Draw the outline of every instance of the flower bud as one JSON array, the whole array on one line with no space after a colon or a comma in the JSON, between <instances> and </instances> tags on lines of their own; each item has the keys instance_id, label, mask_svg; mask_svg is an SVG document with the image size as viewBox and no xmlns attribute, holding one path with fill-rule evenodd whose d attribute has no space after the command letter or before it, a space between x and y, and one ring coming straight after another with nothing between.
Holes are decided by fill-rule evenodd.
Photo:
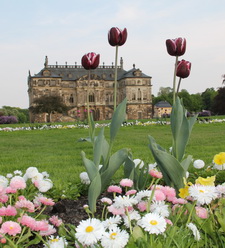
<instances>
[{"instance_id":1,"label":"flower bud","mask_svg":"<svg viewBox=\"0 0 225 248\"><path fill-rule=\"evenodd\" d=\"M181 60L180 62L179 60L177 67L176 76L182 78L187 78L189 76L191 68L191 63L189 61Z\"/></svg>"},{"instance_id":2,"label":"flower bud","mask_svg":"<svg viewBox=\"0 0 225 248\"><path fill-rule=\"evenodd\" d=\"M108 40L110 45L113 46L121 46L126 42L127 36L127 30L125 27L124 30L122 30L116 27L114 27L110 29L108 33Z\"/></svg>"},{"instance_id":3,"label":"flower bud","mask_svg":"<svg viewBox=\"0 0 225 248\"><path fill-rule=\"evenodd\" d=\"M82 57L81 61L82 65L86 70L95 69L98 67L100 59L100 55L92 52L87 54L86 54Z\"/></svg>"},{"instance_id":4,"label":"flower bud","mask_svg":"<svg viewBox=\"0 0 225 248\"><path fill-rule=\"evenodd\" d=\"M181 56L185 53L186 49L186 39L184 38L178 38L174 39L167 39L166 42L167 52L170 54L168 55L175 56Z\"/></svg>"}]
</instances>

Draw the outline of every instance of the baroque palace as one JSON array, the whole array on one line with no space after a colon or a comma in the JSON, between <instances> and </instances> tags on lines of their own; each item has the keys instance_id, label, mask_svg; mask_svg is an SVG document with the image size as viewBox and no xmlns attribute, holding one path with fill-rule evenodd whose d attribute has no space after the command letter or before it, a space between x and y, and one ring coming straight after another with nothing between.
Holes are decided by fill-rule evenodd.
<instances>
[{"instance_id":1,"label":"baroque palace","mask_svg":"<svg viewBox=\"0 0 225 248\"><path fill-rule=\"evenodd\" d=\"M64 114L58 113L54 113L50 116L46 113L36 114L30 113L30 122L46 122L50 121L55 122L67 121L84 120L87 115L86 111L87 107L87 103L88 71L84 69L81 65L67 65L67 63L64 65L49 65L47 55L45 59L44 67L39 73L32 76L29 71L28 82L28 87L29 103L30 107L33 106L34 100L42 96L60 95L64 102L69 108L68 113ZM118 68L118 78L117 105L125 98L127 98L127 107L126 111L127 115L127 119L147 119L152 117L152 110L151 77L144 74L140 69L136 69L134 64L132 69L128 70L124 70L123 65L123 59L121 58ZM90 109L95 120L106 120L111 119L113 112L114 67L114 65L108 66L103 64L96 69L91 71L91 74L89 88L89 101Z\"/></svg>"}]
</instances>

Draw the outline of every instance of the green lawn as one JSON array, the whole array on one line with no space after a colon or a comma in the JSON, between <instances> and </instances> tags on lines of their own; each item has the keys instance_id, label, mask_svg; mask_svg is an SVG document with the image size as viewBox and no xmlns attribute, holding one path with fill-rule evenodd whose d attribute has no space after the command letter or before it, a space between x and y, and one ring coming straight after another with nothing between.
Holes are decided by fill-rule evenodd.
<instances>
[{"instance_id":1,"label":"green lawn","mask_svg":"<svg viewBox=\"0 0 225 248\"><path fill-rule=\"evenodd\" d=\"M85 170L82 164L80 153L83 150L91 160L92 151L92 147L90 143L86 142L77 142L80 137L88 137L88 129L53 129L51 130L38 130L26 131L0 132L0 174L12 173L15 170L24 170L31 166L35 166L41 171L48 171L52 180L63 185L68 182L79 183L79 173ZM136 126L122 127L120 130L113 148L114 152L121 148L130 148L133 154L133 158L139 158L149 163L154 161L148 146L148 135L152 135L160 145L167 149L171 146L171 133L169 125L154 125L150 126ZM193 159L202 159L208 164L210 164L215 154L220 152L225 151L225 123L218 123L216 124L195 124L190 141L186 150L187 154L193 155ZM109 128L105 128L105 136L109 137ZM97 132L101 129L96 129Z\"/></svg>"}]
</instances>

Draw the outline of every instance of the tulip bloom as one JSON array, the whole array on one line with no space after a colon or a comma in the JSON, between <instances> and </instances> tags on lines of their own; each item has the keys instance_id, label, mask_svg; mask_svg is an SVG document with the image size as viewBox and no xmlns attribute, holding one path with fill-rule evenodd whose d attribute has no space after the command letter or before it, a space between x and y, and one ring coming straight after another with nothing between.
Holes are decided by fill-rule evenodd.
<instances>
[{"instance_id":1,"label":"tulip bloom","mask_svg":"<svg viewBox=\"0 0 225 248\"><path fill-rule=\"evenodd\" d=\"M176 77L177 76L181 78L187 78L189 76L191 68L191 63L189 61L181 60L182 61L178 62L176 73Z\"/></svg>"},{"instance_id":2,"label":"tulip bloom","mask_svg":"<svg viewBox=\"0 0 225 248\"><path fill-rule=\"evenodd\" d=\"M110 45L113 46L121 46L126 42L127 36L127 30L125 27L124 30L122 30L116 27L114 27L110 29L108 33L108 40Z\"/></svg>"},{"instance_id":3,"label":"tulip bloom","mask_svg":"<svg viewBox=\"0 0 225 248\"><path fill-rule=\"evenodd\" d=\"M167 52L170 54L168 55L175 56L181 56L185 53L186 49L186 39L184 38L178 38L174 39L167 39L166 42Z\"/></svg>"},{"instance_id":4,"label":"tulip bloom","mask_svg":"<svg viewBox=\"0 0 225 248\"><path fill-rule=\"evenodd\" d=\"M86 54L82 57L81 62L83 67L87 70L96 69L98 67L100 59L100 55L92 52L87 54Z\"/></svg>"}]
</instances>

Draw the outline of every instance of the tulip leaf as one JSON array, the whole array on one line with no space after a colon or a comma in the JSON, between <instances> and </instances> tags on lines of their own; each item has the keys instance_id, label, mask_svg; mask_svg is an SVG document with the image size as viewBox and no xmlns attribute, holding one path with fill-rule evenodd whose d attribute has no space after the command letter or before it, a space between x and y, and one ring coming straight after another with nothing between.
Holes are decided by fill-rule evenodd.
<instances>
[{"instance_id":1,"label":"tulip leaf","mask_svg":"<svg viewBox=\"0 0 225 248\"><path fill-rule=\"evenodd\" d=\"M96 202L98 198L101 193L101 177L98 171L94 179L92 180L88 190L88 201L89 207L92 212L92 213L96 212Z\"/></svg>"},{"instance_id":2,"label":"tulip leaf","mask_svg":"<svg viewBox=\"0 0 225 248\"><path fill-rule=\"evenodd\" d=\"M190 165L192 161L192 157L190 154L188 157L181 162L181 164L185 171L188 171L189 165Z\"/></svg>"},{"instance_id":3,"label":"tulip leaf","mask_svg":"<svg viewBox=\"0 0 225 248\"><path fill-rule=\"evenodd\" d=\"M135 165L133 161L132 156L130 153L125 161L124 166L124 177L126 178L130 178L128 179L134 180L134 173Z\"/></svg>"},{"instance_id":4,"label":"tulip leaf","mask_svg":"<svg viewBox=\"0 0 225 248\"><path fill-rule=\"evenodd\" d=\"M179 192L179 189L184 187L183 179L185 176L186 171L184 169L177 159L175 157L159 148L159 147L156 143L153 137L149 136L149 140L150 142L149 146L154 158L162 173L165 181L167 185L175 187L176 191Z\"/></svg>"},{"instance_id":5,"label":"tulip leaf","mask_svg":"<svg viewBox=\"0 0 225 248\"><path fill-rule=\"evenodd\" d=\"M102 128L101 129L98 136L97 137L94 142L94 161L93 161L94 163L97 167L98 168L101 158L102 154L102 147L104 136L104 127Z\"/></svg>"},{"instance_id":6,"label":"tulip leaf","mask_svg":"<svg viewBox=\"0 0 225 248\"><path fill-rule=\"evenodd\" d=\"M106 141L105 137L103 137L102 150L103 164L104 168L103 168L104 170L106 166L105 166L107 162L107 159L109 155L110 150L109 149L109 144L107 140Z\"/></svg>"},{"instance_id":7,"label":"tulip leaf","mask_svg":"<svg viewBox=\"0 0 225 248\"><path fill-rule=\"evenodd\" d=\"M126 98L125 98L122 103L120 103L116 109L116 110L113 115L112 120L110 127L110 142L112 143L114 140L121 125L125 119L126 113L126 102L127 102Z\"/></svg>"},{"instance_id":8,"label":"tulip leaf","mask_svg":"<svg viewBox=\"0 0 225 248\"><path fill-rule=\"evenodd\" d=\"M98 172L98 169L94 163L94 162L86 158L85 154L82 150L81 154L83 162L83 164L84 164L88 174L90 181L92 181L95 177Z\"/></svg>"},{"instance_id":9,"label":"tulip leaf","mask_svg":"<svg viewBox=\"0 0 225 248\"><path fill-rule=\"evenodd\" d=\"M128 155L128 149L122 149L116 152L110 157L109 161L109 165L107 169L101 174L102 186L102 190L104 190L110 181L110 180L115 173L124 162L126 159Z\"/></svg>"}]
</instances>

